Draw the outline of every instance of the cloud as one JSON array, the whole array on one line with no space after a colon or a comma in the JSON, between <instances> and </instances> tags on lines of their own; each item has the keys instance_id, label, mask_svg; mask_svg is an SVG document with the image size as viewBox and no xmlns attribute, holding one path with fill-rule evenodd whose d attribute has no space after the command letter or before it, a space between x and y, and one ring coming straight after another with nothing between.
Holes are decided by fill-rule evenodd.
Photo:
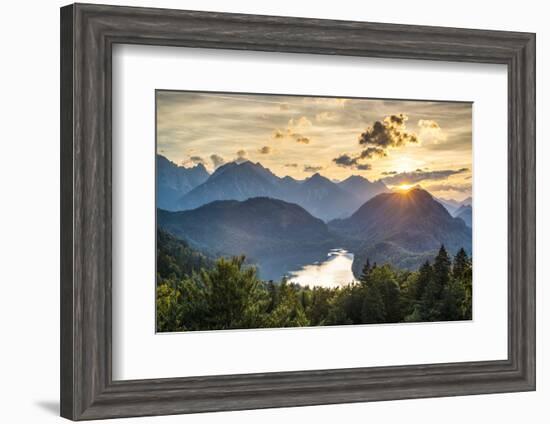
<instances>
[{"instance_id":1,"label":"cloud","mask_svg":"<svg viewBox=\"0 0 550 424\"><path fill-rule=\"evenodd\" d=\"M440 184L429 185L428 189L434 191L454 191L463 193L467 193L471 192L471 185L469 184L455 184L440 183Z\"/></svg>"},{"instance_id":2,"label":"cloud","mask_svg":"<svg viewBox=\"0 0 550 424\"><path fill-rule=\"evenodd\" d=\"M277 139L281 139L285 137L285 132L281 131L280 129L276 129L273 133L273 138Z\"/></svg>"},{"instance_id":3,"label":"cloud","mask_svg":"<svg viewBox=\"0 0 550 424\"><path fill-rule=\"evenodd\" d=\"M407 115L402 114L386 116L382 121L377 121L370 127L365 130L359 137L359 144L375 146L385 149L389 147L399 147L411 143L418 143L418 138L416 134L406 131L406 122L408 119Z\"/></svg>"},{"instance_id":4,"label":"cloud","mask_svg":"<svg viewBox=\"0 0 550 424\"><path fill-rule=\"evenodd\" d=\"M336 165L344 167L352 167L356 165L357 158L353 158L349 155L347 154L343 154L333 159L333 161Z\"/></svg>"},{"instance_id":5,"label":"cloud","mask_svg":"<svg viewBox=\"0 0 550 424\"><path fill-rule=\"evenodd\" d=\"M257 151L261 154L271 154L273 150L272 149L270 146L264 146Z\"/></svg>"},{"instance_id":6,"label":"cloud","mask_svg":"<svg viewBox=\"0 0 550 424\"><path fill-rule=\"evenodd\" d=\"M371 168L369 164L362 162L366 159L371 159L375 157L383 157L387 156L387 149L391 147L399 147L411 143L418 143L419 140L416 134L406 131L406 122L409 118L403 114L392 114L379 121L375 121L373 125L367 128L359 137L359 144L365 146L359 154L352 156L345 154L333 159L334 163L341 167L348 167L362 170Z\"/></svg>"},{"instance_id":7,"label":"cloud","mask_svg":"<svg viewBox=\"0 0 550 424\"><path fill-rule=\"evenodd\" d=\"M205 160L200 156L191 156L189 159L192 163L197 164L204 164L205 162Z\"/></svg>"},{"instance_id":8,"label":"cloud","mask_svg":"<svg viewBox=\"0 0 550 424\"><path fill-rule=\"evenodd\" d=\"M225 163L225 162L224 158L217 154L213 154L209 156L213 164L214 168L217 168Z\"/></svg>"},{"instance_id":9,"label":"cloud","mask_svg":"<svg viewBox=\"0 0 550 424\"><path fill-rule=\"evenodd\" d=\"M417 125L421 128L436 129L440 129L440 127L438 123L436 121L432 120L422 120L422 119L418 121Z\"/></svg>"},{"instance_id":10,"label":"cloud","mask_svg":"<svg viewBox=\"0 0 550 424\"><path fill-rule=\"evenodd\" d=\"M348 154L343 154L333 159L333 161L336 165L342 167L346 167L361 170L370 170L372 165L365 163L358 162L362 159L361 156L353 157Z\"/></svg>"},{"instance_id":11,"label":"cloud","mask_svg":"<svg viewBox=\"0 0 550 424\"><path fill-rule=\"evenodd\" d=\"M291 118L288 122L287 128L283 129L276 129L273 133L273 138L278 139L282 139L287 137L293 139L298 143L306 144L310 143L311 139L301 133L300 129L311 127L312 125L311 121L305 116L302 116L298 118Z\"/></svg>"},{"instance_id":12,"label":"cloud","mask_svg":"<svg viewBox=\"0 0 550 424\"><path fill-rule=\"evenodd\" d=\"M298 166L298 164L296 163L288 163L284 165L284 167L291 168L297 168Z\"/></svg>"},{"instance_id":13,"label":"cloud","mask_svg":"<svg viewBox=\"0 0 550 424\"><path fill-rule=\"evenodd\" d=\"M382 172L382 175L393 175L397 174L397 171L386 171Z\"/></svg>"},{"instance_id":14,"label":"cloud","mask_svg":"<svg viewBox=\"0 0 550 424\"><path fill-rule=\"evenodd\" d=\"M316 114L315 117L316 122L322 123L335 121L334 120L338 117L332 112L328 111L324 111Z\"/></svg>"},{"instance_id":15,"label":"cloud","mask_svg":"<svg viewBox=\"0 0 550 424\"><path fill-rule=\"evenodd\" d=\"M237 157L235 161L238 163L242 162L247 160L248 154L248 153L246 150L242 149L236 152Z\"/></svg>"},{"instance_id":16,"label":"cloud","mask_svg":"<svg viewBox=\"0 0 550 424\"><path fill-rule=\"evenodd\" d=\"M372 166L370 164L364 163L366 164L357 164L356 167L357 170L368 170L372 169Z\"/></svg>"},{"instance_id":17,"label":"cloud","mask_svg":"<svg viewBox=\"0 0 550 424\"><path fill-rule=\"evenodd\" d=\"M432 144L437 144L447 139L447 135L443 131L440 126L436 121L432 120L424 120L420 119L417 124L420 130L420 134L419 135L423 142L426 142Z\"/></svg>"},{"instance_id":18,"label":"cloud","mask_svg":"<svg viewBox=\"0 0 550 424\"><path fill-rule=\"evenodd\" d=\"M296 132L291 128L284 129L286 130L276 129L273 133L273 138L278 139L282 139L286 137L290 138L294 140L298 143L307 144L309 144L311 140L309 137L307 137L300 133Z\"/></svg>"},{"instance_id":19,"label":"cloud","mask_svg":"<svg viewBox=\"0 0 550 424\"><path fill-rule=\"evenodd\" d=\"M289 105L287 103L283 103L279 105L279 109L283 111L285 111L289 109Z\"/></svg>"},{"instance_id":20,"label":"cloud","mask_svg":"<svg viewBox=\"0 0 550 424\"><path fill-rule=\"evenodd\" d=\"M386 151L382 148L376 147L368 147L362 151L359 156L360 159L370 159L376 156L383 157L387 156L387 155Z\"/></svg>"},{"instance_id":21,"label":"cloud","mask_svg":"<svg viewBox=\"0 0 550 424\"><path fill-rule=\"evenodd\" d=\"M390 185L395 185L403 183L411 184L426 180L442 180L447 178L452 175L461 174L470 170L467 168L461 168L456 170L442 170L428 171L416 170L412 172L405 172L399 173L386 177L382 178L382 181Z\"/></svg>"},{"instance_id":22,"label":"cloud","mask_svg":"<svg viewBox=\"0 0 550 424\"><path fill-rule=\"evenodd\" d=\"M321 166L319 166L305 165L303 170L305 171L303 172L314 173L315 173L323 169L323 167Z\"/></svg>"},{"instance_id":23,"label":"cloud","mask_svg":"<svg viewBox=\"0 0 550 424\"><path fill-rule=\"evenodd\" d=\"M288 123L289 128L290 127L312 127L312 123L306 116L302 116L298 118L291 118Z\"/></svg>"}]
</instances>

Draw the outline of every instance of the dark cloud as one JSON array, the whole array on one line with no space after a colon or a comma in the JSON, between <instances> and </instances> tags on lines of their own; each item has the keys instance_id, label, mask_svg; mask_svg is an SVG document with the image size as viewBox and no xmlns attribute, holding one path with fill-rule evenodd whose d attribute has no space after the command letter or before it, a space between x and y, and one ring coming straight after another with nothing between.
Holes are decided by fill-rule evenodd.
<instances>
[{"instance_id":1,"label":"dark cloud","mask_svg":"<svg viewBox=\"0 0 550 424\"><path fill-rule=\"evenodd\" d=\"M292 168L297 168L298 166L298 164L296 163L288 163L284 165L285 167Z\"/></svg>"},{"instance_id":2,"label":"dark cloud","mask_svg":"<svg viewBox=\"0 0 550 424\"><path fill-rule=\"evenodd\" d=\"M216 168L224 164L225 162L225 160L220 155L216 154L212 154L210 157L211 160L213 164L214 168Z\"/></svg>"},{"instance_id":3,"label":"dark cloud","mask_svg":"<svg viewBox=\"0 0 550 424\"><path fill-rule=\"evenodd\" d=\"M417 135L408 131L407 133L405 124L408 119L407 115L401 114L388 116L381 121L377 121L370 127L365 130L359 137L359 144L375 146L385 149L389 147L399 147L411 143L417 143L418 139Z\"/></svg>"},{"instance_id":4,"label":"dark cloud","mask_svg":"<svg viewBox=\"0 0 550 424\"><path fill-rule=\"evenodd\" d=\"M304 172L313 173L317 172L323 169L323 167L321 166L317 166L305 165L304 168Z\"/></svg>"},{"instance_id":5,"label":"dark cloud","mask_svg":"<svg viewBox=\"0 0 550 424\"><path fill-rule=\"evenodd\" d=\"M359 170L368 170L372 169L372 166L369 164L358 164L357 166L356 164L356 169Z\"/></svg>"},{"instance_id":6,"label":"dark cloud","mask_svg":"<svg viewBox=\"0 0 550 424\"><path fill-rule=\"evenodd\" d=\"M357 162L357 158L353 158L349 155L347 154L343 154L333 159L333 162L337 165L343 167L352 167L356 166Z\"/></svg>"},{"instance_id":7,"label":"dark cloud","mask_svg":"<svg viewBox=\"0 0 550 424\"><path fill-rule=\"evenodd\" d=\"M242 149L236 152L237 158L234 160L238 163L241 163L246 161L248 156L248 152L246 150Z\"/></svg>"},{"instance_id":8,"label":"dark cloud","mask_svg":"<svg viewBox=\"0 0 550 424\"><path fill-rule=\"evenodd\" d=\"M406 172L400 173L386 177L382 178L383 182L388 184L393 185L404 183L409 183L407 184L416 183L425 180L442 180L447 178L452 175L460 174L468 171L468 168L461 168L456 170L444 170L426 171L418 170L411 172Z\"/></svg>"},{"instance_id":9,"label":"dark cloud","mask_svg":"<svg viewBox=\"0 0 550 424\"><path fill-rule=\"evenodd\" d=\"M197 164L204 164L205 162L205 160L200 156L191 156L189 159L192 163Z\"/></svg>"},{"instance_id":10,"label":"dark cloud","mask_svg":"<svg viewBox=\"0 0 550 424\"><path fill-rule=\"evenodd\" d=\"M371 169L371 165L366 163L359 163L363 159L361 156L353 157L347 154L343 154L333 159L333 161L337 166L344 167L352 168L360 170L367 170Z\"/></svg>"},{"instance_id":11,"label":"dark cloud","mask_svg":"<svg viewBox=\"0 0 550 424\"><path fill-rule=\"evenodd\" d=\"M416 143L419 141L417 135L406 131L406 122L409 118L403 114L394 114L385 117L382 121L375 121L373 125L365 130L359 137L359 144L365 146L359 154L352 156L348 154L343 154L338 157L333 159L334 163L342 167L348 167L362 170L371 168L369 164L362 163L363 160L387 156L387 149L390 147L399 147L411 143Z\"/></svg>"},{"instance_id":12,"label":"dark cloud","mask_svg":"<svg viewBox=\"0 0 550 424\"><path fill-rule=\"evenodd\" d=\"M271 154L272 152L272 148L269 146L264 146L257 151L261 154Z\"/></svg>"},{"instance_id":13,"label":"dark cloud","mask_svg":"<svg viewBox=\"0 0 550 424\"><path fill-rule=\"evenodd\" d=\"M368 147L362 151L359 156L359 158L364 159L370 159L376 156L383 157L387 156L387 154L383 148L375 147Z\"/></svg>"},{"instance_id":14,"label":"dark cloud","mask_svg":"<svg viewBox=\"0 0 550 424\"><path fill-rule=\"evenodd\" d=\"M393 175L397 174L397 171L386 171L382 172L382 175Z\"/></svg>"},{"instance_id":15,"label":"dark cloud","mask_svg":"<svg viewBox=\"0 0 550 424\"><path fill-rule=\"evenodd\" d=\"M297 143L308 144L310 143L310 139L307 137L303 136L299 134L295 134L294 137Z\"/></svg>"}]
</instances>

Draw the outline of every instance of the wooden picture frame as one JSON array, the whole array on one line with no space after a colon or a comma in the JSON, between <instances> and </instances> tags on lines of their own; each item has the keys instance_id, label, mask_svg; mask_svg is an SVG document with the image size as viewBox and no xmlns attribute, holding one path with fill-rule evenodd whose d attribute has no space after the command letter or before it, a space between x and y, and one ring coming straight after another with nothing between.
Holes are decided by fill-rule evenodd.
<instances>
[{"instance_id":1,"label":"wooden picture frame","mask_svg":"<svg viewBox=\"0 0 550 424\"><path fill-rule=\"evenodd\" d=\"M76 420L297 406L535 390L535 35L530 33L493 31L204 12L75 4L61 8L61 416ZM123 381L113 381L111 356L112 214L111 210L112 46L117 43L301 53L506 64L508 72L508 359L490 361L215 376Z\"/></svg>"}]
</instances>

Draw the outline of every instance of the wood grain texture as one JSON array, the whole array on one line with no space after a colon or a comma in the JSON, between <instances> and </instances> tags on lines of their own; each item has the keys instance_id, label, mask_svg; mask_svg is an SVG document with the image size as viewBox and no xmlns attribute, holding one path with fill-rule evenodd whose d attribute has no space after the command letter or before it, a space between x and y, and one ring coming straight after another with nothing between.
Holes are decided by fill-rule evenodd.
<instances>
[{"instance_id":1,"label":"wood grain texture","mask_svg":"<svg viewBox=\"0 0 550 424\"><path fill-rule=\"evenodd\" d=\"M491 31L280 17L76 4L61 9L61 415L74 420L325 404L535 390L535 35L527 33ZM393 58L507 64L509 73L509 192L509 247L508 270L509 302L509 359L500 361L326 370L129 381L111 381L111 234L112 230L111 201L111 68L112 46L116 43L158 45Z\"/></svg>"}]
</instances>

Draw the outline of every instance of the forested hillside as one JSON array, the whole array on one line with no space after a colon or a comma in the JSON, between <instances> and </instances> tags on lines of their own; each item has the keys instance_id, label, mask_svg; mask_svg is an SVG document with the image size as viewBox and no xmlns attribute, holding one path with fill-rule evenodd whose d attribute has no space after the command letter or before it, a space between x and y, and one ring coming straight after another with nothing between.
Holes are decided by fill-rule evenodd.
<instances>
[{"instance_id":1,"label":"forested hillside","mask_svg":"<svg viewBox=\"0 0 550 424\"><path fill-rule=\"evenodd\" d=\"M213 262L205 256L189 248L187 244L160 231L158 241L159 262L157 280L157 332L237 329L386 323L430 321L471 320L472 278L471 260L462 248L452 259L442 245L433 262L426 261L416 272L398 270L387 264L379 265L366 261L359 282L335 288L303 287L292 283L285 279L280 282L259 280L255 267L245 265L245 257L220 258Z\"/></svg>"}]
</instances>

